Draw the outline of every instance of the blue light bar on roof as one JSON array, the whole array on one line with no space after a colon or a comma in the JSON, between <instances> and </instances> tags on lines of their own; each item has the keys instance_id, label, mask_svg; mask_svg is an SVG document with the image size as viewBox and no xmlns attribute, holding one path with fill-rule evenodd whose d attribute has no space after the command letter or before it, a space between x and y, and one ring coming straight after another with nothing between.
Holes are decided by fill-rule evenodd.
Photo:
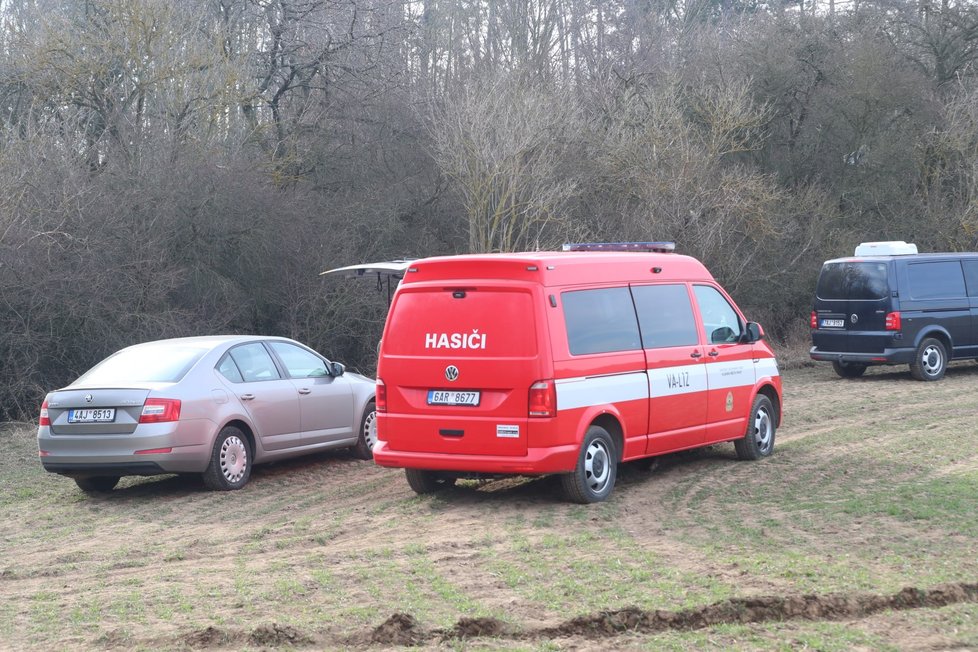
<instances>
[{"instance_id":1,"label":"blue light bar on roof","mask_svg":"<svg viewBox=\"0 0 978 652\"><path fill-rule=\"evenodd\" d=\"M675 249L675 242L660 241L658 242L634 242L604 243L567 243L563 245L562 251L595 251L618 252L643 252L672 253Z\"/></svg>"}]
</instances>

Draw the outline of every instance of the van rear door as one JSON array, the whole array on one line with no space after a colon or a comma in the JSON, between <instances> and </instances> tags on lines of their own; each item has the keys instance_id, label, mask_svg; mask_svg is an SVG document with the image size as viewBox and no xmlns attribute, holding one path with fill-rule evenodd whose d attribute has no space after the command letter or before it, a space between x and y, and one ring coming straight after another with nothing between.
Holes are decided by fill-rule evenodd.
<instances>
[{"instance_id":1,"label":"van rear door","mask_svg":"<svg viewBox=\"0 0 978 652\"><path fill-rule=\"evenodd\" d=\"M822 352L882 352L888 339L885 329L886 315L889 309L890 266L887 260L870 261L829 261L824 264L818 280L815 302L816 323L817 329L813 334L813 343Z\"/></svg>"},{"instance_id":2,"label":"van rear door","mask_svg":"<svg viewBox=\"0 0 978 652\"><path fill-rule=\"evenodd\" d=\"M542 348L535 307L545 301L538 287L520 283L479 282L475 285L415 284L402 286L394 298L381 347L378 377L384 382L387 394L387 411L381 436L393 451L478 455L525 455L527 451L528 394L531 383L544 378L539 352Z\"/></svg>"}]
</instances>

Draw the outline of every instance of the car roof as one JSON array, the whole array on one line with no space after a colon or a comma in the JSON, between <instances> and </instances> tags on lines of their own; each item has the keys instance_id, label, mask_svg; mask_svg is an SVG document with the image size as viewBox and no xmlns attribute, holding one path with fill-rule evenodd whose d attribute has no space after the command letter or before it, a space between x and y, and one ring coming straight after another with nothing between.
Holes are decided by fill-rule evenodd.
<instances>
[{"instance_id":1,"label":"car roof","mask_svg":"<svg viewBox=\"0 0 978 652\"><path fill-rule=\"evenodd\" d=\"M978 259L978 252L940 252L936 253L901 254L887 255L855 256L843 257L827 260L823 264L846 262L883 262L891 260L930 260L953 259Z\"/></svg>"},{"instance_id":2,"label":"car roof","mask_svg":"<svg viewBox=\"0 0 978 652\"><path fill-rule=\"evenodd\" d=\"M242 335L213 335L211 336L196 336L149 341L136 344L124 348L132 348L144 346L172 345L198 346L202 348L212 349L225 344L234 344L252 341L270 340L291 341L287 338L272 336Z\"/></svg>"}]
</instances>

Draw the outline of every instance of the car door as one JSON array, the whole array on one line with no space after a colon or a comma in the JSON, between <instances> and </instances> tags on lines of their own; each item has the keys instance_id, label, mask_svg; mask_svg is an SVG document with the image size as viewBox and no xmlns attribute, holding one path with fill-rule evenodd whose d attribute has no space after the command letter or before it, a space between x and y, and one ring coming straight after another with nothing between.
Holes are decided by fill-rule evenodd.
<instances>
[{"instance_id":1,"label":"car door","mask_svg":"<svg viewBox=\"0 0 978 652\"><path fill-rule=\"evenodd\" d=\"M268 341L269 345L282 364L299 398L299 410L303 444L350 441L356 438L353 392L348 380L341 376L333 376L328 363L322 358L306 348L288 342Z\"/></svg>"},{"instance_id":2,"label":"car door","mask_svg":"<svg viewBox=\"0 0 978 652\"><path fill-rule=\"evenodd\" d=\"M695 284L693 288L700 320L701 330L706 352L707 400L706 441L713 442L731 439L744 434L751 406L750 404L756 377L753 346L744 337L744 324L739 314L724 294L711 285Z\"/></svg>"},{"instance_id":3,"label":"car door","mask_svg":"<svg viewBox=\"0 0 978 652\"><path fill-rule=\"evenodd\" d=\"M217 371L230 381L232 389L248 413L256 429L255 436L259 439L262 449L270 451L284 449L298 445L302 437L299 415L299 397L291 381L282 377L269 353L260 341L234 346L218 363Z\"/></svg>"},{"instance_id":4,"label":"car door","mask_svg":"<svg viewBox=\"0 0 978 652\"><path fill-rule=\"evenodd\" d=\"M647 454L652 455L701 445L704 441L707 412L707 391L706 358L697 327L687 284L683 283L649 285L632 285L631 289L639 320L648 375L650 402Z\"/></svg>"}]
</instances>

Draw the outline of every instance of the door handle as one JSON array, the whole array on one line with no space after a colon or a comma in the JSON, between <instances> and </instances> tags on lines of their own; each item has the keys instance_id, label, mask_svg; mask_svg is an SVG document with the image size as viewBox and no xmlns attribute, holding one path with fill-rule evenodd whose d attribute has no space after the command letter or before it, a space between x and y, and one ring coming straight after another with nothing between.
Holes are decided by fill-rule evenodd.
<instances>
[{"instance_id":1,"label":"door handle","mask_svg":"<svg viewBox=\"0 0 978 652\"><path fill-rule=\"evenodd\" d=\"M311 390L308 388L298 388L298 393L302 395L306 395L311 393Z\"/></svg>"},{"instance_id":2,"label":"door handle","mask_svg":"<svg viewBox=\"0 0 978 652\"><path fill-rule=\"evenodd\" d=\"M249 400L253 400L255 397L255 395L250 393L245 393L247 394L243 394L240 396L241 400L245 400L245 401Z\"/></svg>"},{"instance_id":3,"label":"door handle","mask_svg":"<svg viewBox=\"0 0 978 652\"><path fill-rule=\"evenodd\" d=\"M713 350L708 353L708 355L711 357L715 357L719 356L719 352L717 350Z\"/></svg>"},{"instance_id":4,"label":"door handle","mask_svg":"<svg viewBox=\"0 0 978 652\"><path fill-rule=\"evenodd\" d=\"M697 359L703 356L702 355L699 351L695 351L690 354L690 358Z\"/></svg>"}]
</instances>

